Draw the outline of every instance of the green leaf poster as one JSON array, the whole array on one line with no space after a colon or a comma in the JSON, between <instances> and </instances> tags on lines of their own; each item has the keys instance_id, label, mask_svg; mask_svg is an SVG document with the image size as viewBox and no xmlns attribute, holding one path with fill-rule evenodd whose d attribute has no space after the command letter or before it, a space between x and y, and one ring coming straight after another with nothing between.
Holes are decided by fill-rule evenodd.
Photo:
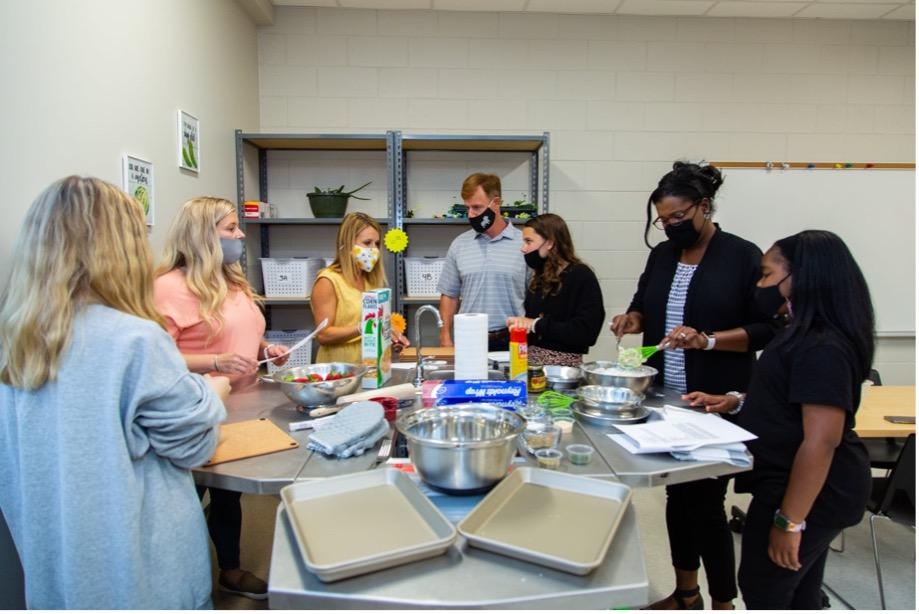
<instances>
[{"instance_id":1,"label":"green leaf poster","mask_svg":"<svg viewBox=\"0 0 919 614\"><path fill-rule=\"evenodd\" d=\"M155 209L154 204L154 174L152 162L127 154L123 154L123 188L127 194L137 200L143 208L148 226L153 226Z\"/></svg>"},{"instance_id":2,"label":"green leaf poster","mask_svg":"<svg viewBox=\"0 0 919 614\"><path fill-rule=\"evenodd\" d=\"M178 110L178 161L180 169L181 168L198 174L200 167L200 141L199 122L198 118L184 111Z\"/></svg>"}]
</instances>

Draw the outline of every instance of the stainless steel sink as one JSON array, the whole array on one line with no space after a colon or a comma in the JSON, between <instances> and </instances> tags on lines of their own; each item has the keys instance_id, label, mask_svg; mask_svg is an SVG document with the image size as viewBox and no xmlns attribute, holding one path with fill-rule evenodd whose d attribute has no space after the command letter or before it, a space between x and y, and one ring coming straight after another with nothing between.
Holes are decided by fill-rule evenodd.
<instances>
[{"instance_id":1,"label":"stainless steel sink","mask_svg":"<svg viewBox=\"0 0 919 614\"><path fill-rule=\"evenodd\" d=\"M435 370L425 374L425 379L432 380L450 380L455 379L455 370ZM503 381L506 379L504 374L500 371L494 370L488 370L488 379L494 381Z\"/></svg>"}]
</instances>

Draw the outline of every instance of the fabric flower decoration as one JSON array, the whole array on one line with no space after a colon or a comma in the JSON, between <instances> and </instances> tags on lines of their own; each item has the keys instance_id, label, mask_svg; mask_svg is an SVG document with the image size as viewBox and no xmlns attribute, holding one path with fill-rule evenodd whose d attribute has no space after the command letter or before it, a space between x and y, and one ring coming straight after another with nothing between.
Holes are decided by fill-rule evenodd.
<instances>
[{"instance_id":1,"label":"fabric flower decoration","mask_svg":"<svg viewBox=\"0 0 919 614\"><path fill-rule=\"evenodd\" d=\"M408 236L403 229L393 228L386 233L384 237L384 246L392 253L401 253L407 248L409 241Z\"/></svg>"},{"instance_id":2,"label":"fabric flower decoration","mask_svg":"<svg viewBox=\"0 0 919 614\"><path fill-rule=\"evenodd\" d=\"M398 313L392 313L390 318L391 328L395 331L400 334L404 334L407 324L405 319L402 314Z\"/></svg>"}]
</instances>

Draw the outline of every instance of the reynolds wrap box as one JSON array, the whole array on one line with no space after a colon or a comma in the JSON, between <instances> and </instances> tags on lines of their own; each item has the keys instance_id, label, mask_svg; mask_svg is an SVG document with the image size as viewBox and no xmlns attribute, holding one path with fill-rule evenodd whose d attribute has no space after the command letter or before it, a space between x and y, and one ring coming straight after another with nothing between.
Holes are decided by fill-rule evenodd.
<instances>
[{"instance_id":1,"label":"reynolds wrap box","mask_svg":"<svg viewBox=\"0 0 919 614\"><path fill-rule=\"evenodd\" d=\"M525 382L517 382L482 380L448 380L444 381L428 380L423 382L422 389L422 402L424 407L480 402L493 404L503 408L515 411L519 407L527 404L527 390Z\"/></svg>"},{"instance_id":2,"label":"reynolds wrap box","mask_svg":"<svg viewBox=\"0 0 919 614\"><path fill-rule=\"evenodd\" d=\"M362 380L362 387L372 389L381 387L391 376L392 353L391 346L391 290L386 288L362 292L362 364L369 368Z\"/></svg>"}]
</instances>

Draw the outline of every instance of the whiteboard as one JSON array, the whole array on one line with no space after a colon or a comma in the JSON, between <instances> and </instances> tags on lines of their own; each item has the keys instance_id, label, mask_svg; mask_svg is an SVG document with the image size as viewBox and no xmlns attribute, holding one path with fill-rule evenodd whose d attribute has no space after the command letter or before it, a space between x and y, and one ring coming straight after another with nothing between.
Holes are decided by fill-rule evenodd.
<instances>
[{"instance_id":1,"label":"whiteboard","mask_svg":"<svg viewBox=\"0 0 919 614\"><path fill-rule=\"evenodd\" d=\"M915 334L915 170L771 170L726 168L725 181L716 198L715 218L725 230L755 243L765 252L776 240L806 229L831 230L845 241L866 277L876 313L878 335Z\"/></svg>"}]
</instances>

